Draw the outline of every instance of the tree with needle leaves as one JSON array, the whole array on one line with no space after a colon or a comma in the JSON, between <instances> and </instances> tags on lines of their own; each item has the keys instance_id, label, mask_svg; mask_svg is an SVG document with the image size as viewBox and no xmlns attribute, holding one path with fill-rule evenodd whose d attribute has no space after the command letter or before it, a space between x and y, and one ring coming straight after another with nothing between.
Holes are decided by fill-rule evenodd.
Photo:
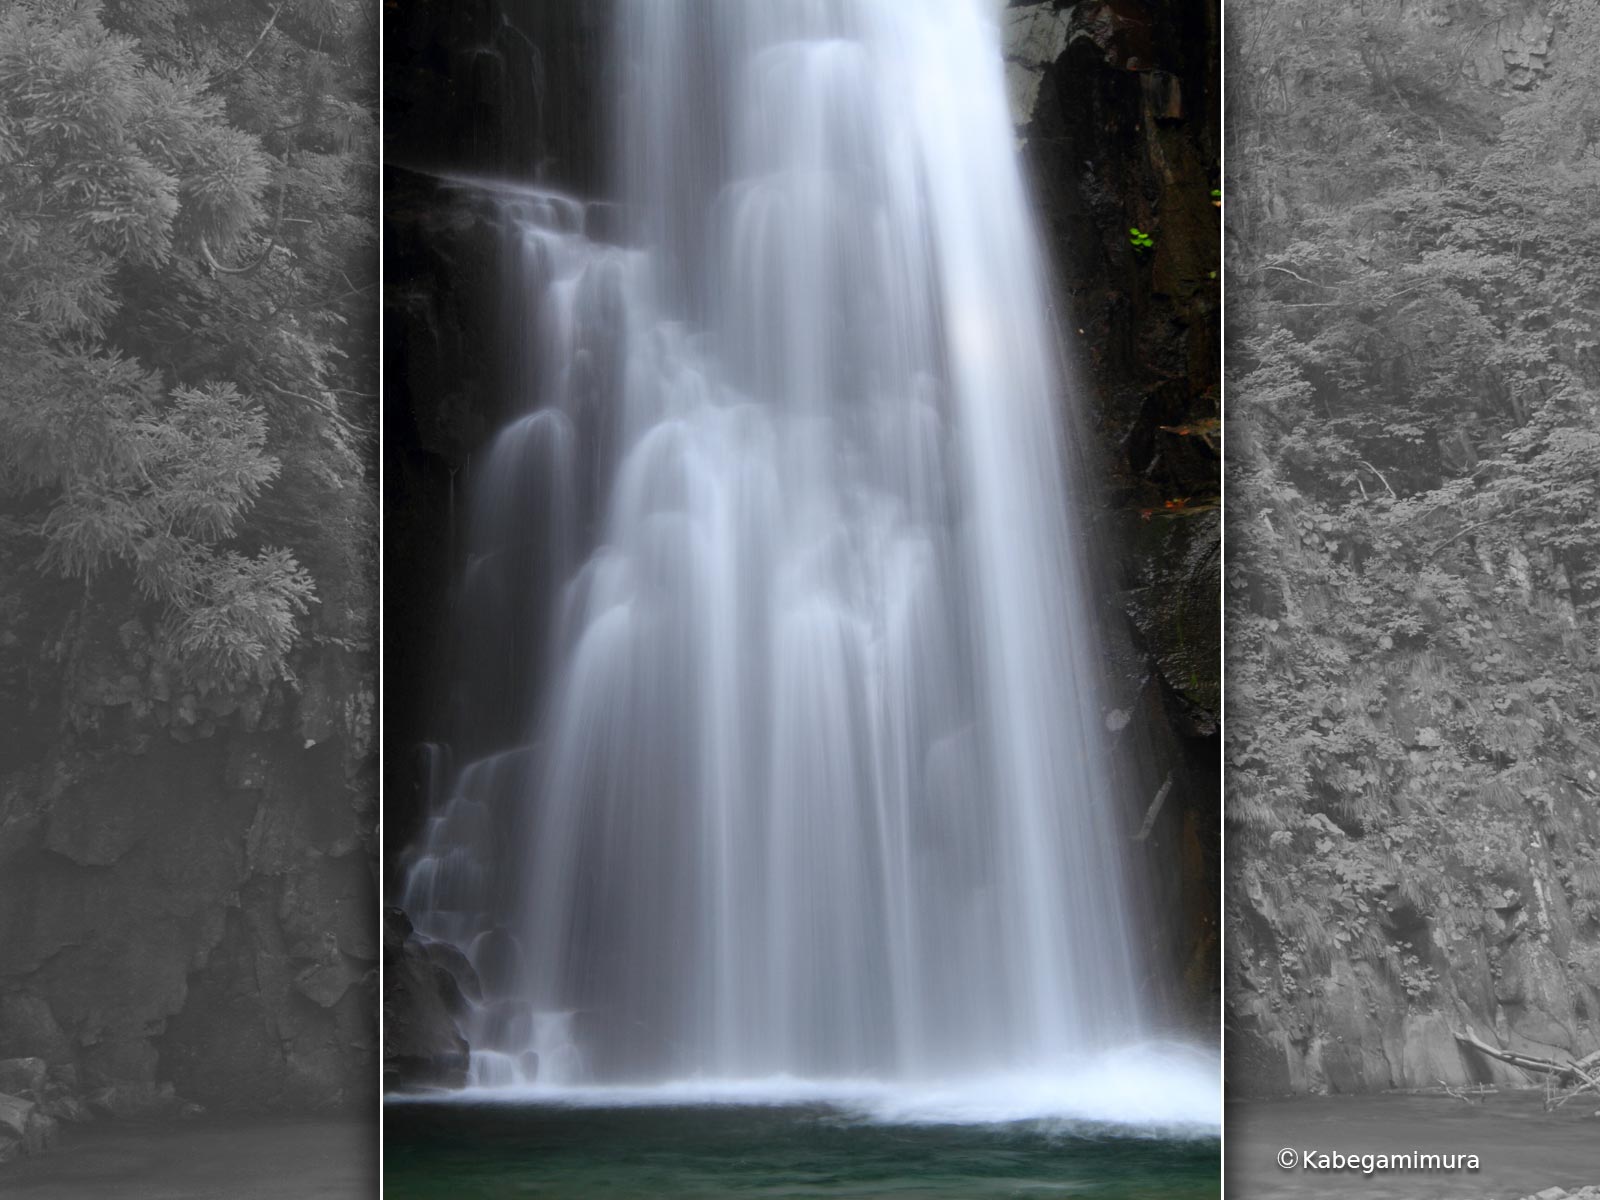
<instances>
[{"instance_id":1,"label":"tree with needle leaves","mask_svg":"<svg viewBox=\"0 0 1600 1200\"><path fill-rule=\"evenodd\" d=\"M244 100L262 100L242 78L225 90L217 46L191 35L182 54L174 37L182 3L116 4L108 10L90 0L19 0L0 12L0 304L6 323L0 338L0 484L9 511L38 538L40 569L81 579L101 595L123 589L153 620L164 656L200 691L225 690L291 677L288 657L316 595L311 576L289 549L268 544L250 520L281 474L288 422L273 415L277 379L324 375L332 347L290 308L305 282L285 266L233 286L252 307L237 309L205 275L232 255L263 263L272 256L290 177L257 135L229 119ZM324 460L349 451L338 439L346 425L320 400ZM114 17L156 46L165 34L175 53L161 55L106 25ZM281 68L287 56L268 50L252 66ZM351 469L338 460L326 474Z\"/></svg>"}]
</instances>

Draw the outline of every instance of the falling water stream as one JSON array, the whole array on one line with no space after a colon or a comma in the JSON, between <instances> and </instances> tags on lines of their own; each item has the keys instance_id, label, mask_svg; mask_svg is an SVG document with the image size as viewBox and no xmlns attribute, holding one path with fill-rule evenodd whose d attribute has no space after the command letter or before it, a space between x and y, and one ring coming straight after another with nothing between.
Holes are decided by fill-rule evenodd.
<instances>
[{"instance_id":1,"label":"falling water stream","mask_svg":"<svg viewBox=\"0 0 1600 1200\"><path fill-rule=\"evenodd\" d=\"M1092 579L1069 433L1073 390L1059 368L1045 273L1014 146L992 4L981 0L623 0L615 39L622 201L603 208L534 188L500 185L515 413L474 470L450 751L437 751L434 813L406 871L402 901L420 933L466 953L483 983L467 1021L474 1094L644 1099L842 1098L885 1115L976 1119L1061 1110L1110 1119L1215 1122L1215 1060L1136 1047L1150 1035L1129 840L1107 755Z\"/></svg>"}]
</instances>

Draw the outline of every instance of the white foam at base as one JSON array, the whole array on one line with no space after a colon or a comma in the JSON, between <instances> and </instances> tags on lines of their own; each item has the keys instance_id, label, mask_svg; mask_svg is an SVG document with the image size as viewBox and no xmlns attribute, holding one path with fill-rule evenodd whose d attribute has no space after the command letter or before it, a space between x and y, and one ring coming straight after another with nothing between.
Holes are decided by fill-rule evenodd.
<instances>
[{"instance_id":1,"label":"white foam at base","mask_svg":"<svg viewBox=\"0 0 1600 1200\"><path fill-rule=\"evenodd\" d=\"M456 1102L603 1108L714 1106L782 1107L823 1104L869 1122L888 1125L991 1125L1033 1123L1083 1123L1169 1137L1215 1137L1221 1129L1220 1060L1217 1051L1162 1041L1107 1051L1065 1069L1008 1072L965 1078L916 1082L857 1079L808 1079L782 1075L760 1079L691 1078L648 1085L494 1087L388 1098L393 1102Z\"/></svg>"}]
</instances>

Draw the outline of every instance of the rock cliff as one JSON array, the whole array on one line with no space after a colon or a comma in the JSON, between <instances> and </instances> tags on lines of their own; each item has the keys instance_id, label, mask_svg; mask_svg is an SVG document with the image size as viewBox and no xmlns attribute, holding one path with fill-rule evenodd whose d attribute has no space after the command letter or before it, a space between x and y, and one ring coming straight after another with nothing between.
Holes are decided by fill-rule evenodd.
<instances>
[{"instance_id":1,"label":"rock cliff","mask_svg":"<svg viewBox=\"0 0 1600 1200\"><path fill-rule=\"evenodd\" d=\"M253 1111L359 1108L370 1104L376 1039L375 720L371 656L338 648L353 631L340 589L329 579L312 644L296 657L297 684L201 696L177 686L128 594L127 580L102 576L91 589L39 575L37 537L16 521L0 519L0 880L0 1091L35 1109L0 1128L0 1157L7 1139L41 1145L40 1121L107 1115L167 1115L190 1109Z\"/></svg>"},{"instance_id":2,"label":"rock cliff","mask_svg":"<svg viewBox=\"0 0 1600 1200\"><path fill-rule=\"evenodd\" d=\"M1592 356L1565 343L1564 320L1593 329L1594 239L1568 235L1593 195L1594 64L1600 24L1592 4L1406 2L1377 11L1333 4L1314 27L1293 26L1273 5L1253 6L1232 28L1250 29L1229 69L1235 144L1248 145L1229 206L1230 411L1229 650L1227 1025L1230 1087L1240 1094L1341 1093L1529 1080L1521 1071L1463 1047L1456 1034L1543 1060L1581 1057L1600 1048L1600 748L1595 739L1596 377Z\"/></svg>"}]
</instances>

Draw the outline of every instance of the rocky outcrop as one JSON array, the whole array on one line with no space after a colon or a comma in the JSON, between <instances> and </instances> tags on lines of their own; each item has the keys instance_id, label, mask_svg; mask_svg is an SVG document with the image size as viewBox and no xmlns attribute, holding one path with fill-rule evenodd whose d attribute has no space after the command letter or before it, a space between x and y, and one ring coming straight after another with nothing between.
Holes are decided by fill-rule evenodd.
<instances>
[{"instance_id":1,"label":"rocky outcrop","mask_svg":"<svg viewBox=\"0 0 1600 1200\"><path fill-rule=\"evenodd\" d=\"M200 1106L180 1100L171 1083L116 1084L99 1088L84 1098L81 1075L71 1064L51 1065L41 1058L0 1059L0 1163L53 1148L64 1125L88 1123L99 1118L157 1119L188 1116L201 1112Z\"/></svg>"},{"instance_id":2,"label":"rocky outcrop","mask_svg":"<svg viewBox=\"0 0 1600 1200\"><path fill-rule=\"evenodd\" d=\"M1432 5L1423 17L1432 24L1443 26L1459 25L1467 39L1467 53L1462 74L1480 85L1500 91L1527 91L1537 86L1554 65L1558 40L1553 6L1543 3L1510 4L1498 20L1468 24L1471 17L1451 11L1455 6L1447 4Z\"/></svg>"},{"instance_id":3,"label":"rocky outcrop","mask_svg":"<svg viewBox=\"0 0 1600 1200\"><path fill-rule=\"evenodd\" d=\"M37 1153L47 1149L54 1144L58 1133L58 1125L55 1119L46 1114L38 1102L26 1096L0 1092L0 1163L4 1163L26 1154Z\"/></svg>"},{"instance_id":4,"label":"rocky outcrop","mask_svg":"<svg viewBox=\"0 0 1600 1200\"><path fill-rule=\"evenodd\" d=\"M1481 524L1462 515L1510 456L1494 443L1510 428L1551 424L1580 439L1592 426L1556 407L1477 422L1474 395L1428 396L1417 373L1386 374L1378 348L1314 360L1308 409L1338 392L1331 379L1364 377L1363 398L1383 422L1411 403L1440 431L1438 438L1362 440L1359 482L1330 468L1350 446L1328 431L1363 420L1348 412L1322 423L1246 396L1230 449L1230 470L1259 490L1233 531L1238 606L1230 611L1236 693L1231 700L1227 956L1229 1079L1234 1094L1355 1093L1479 1082L1518 1086L1543 1082L1458 1040L1551 1062L1581 1058L1600 1049L1600 746L1594 741L1593 656L1585 633L1584 536L1569 538L1570 552L1510 506ZM1438 134L1437 200L1450 212L1464 193L1497 197L1481 214L1488 228L1518 219L1523 155L1552 161L1600 39L1592 8L1522 0L1482 7L1441 0L1408 0L1378 15L1346 13L1351 70L1318 61L1289 72L1283 119L1270 127L1284 157L1266 156L1235 184L1251 217L1234 239L1246 314L1238 344L1261 346L1289 308L1305 309L1285 344L1355 343L1391 315L1382 305L1345 324L1354 305L1264 287L1259 266L1293 243L1298 267L1349 236L1329 213L1392 210L1385 157L1345 180L1356 142L1324 144L1295 189L1283 186L1281 164L1302 153L1331 96L1353 96L1348 125L1385 140L1403 136L1420 114ZM1543 239L1534 250L1500 251L1541 281L1570 260L1568 247ZM1471 304L1476 285L1438 275L1440 304ZM1514 324L1486 326L1485 343L1501 356L1517 345ZM1262 64L1241 51L1229 79L1252 79ZM1517 313L1522 300L1496 291L1494 305ZM1394 537L1408 508L1416 541ZM1574 195L1588 195L1579 177L1557 174ZM1338 190L1333 205L1312 199L1324 187ZM1463 369L1486 389L1494 375ZM1368 245L1355 262L1380 261ZM1286 27L1263 29L1262 46Z\"/></svg>"},{"instance_id":5,"label":"rocky outcrop","mask_svg":"<svg viewBox=\"0 0 1600 1200\"><path fill-rule=\"evenodd\" d=\"M1577 1059L1600 1049L1600 952L1567 901L1564 883L1574 864L1559 862L1537 836L1510 859L1488 854L1499 834L1486 832L1476 813L1463 823L1463 842L1439 847L1440 857L1484 868L1482 877L1461 872L1456 886L1418 897L1401 868L1375 869L1365 851L1330 821L1320 836L1322 861L1342 866L1342 892L1330 895L1325 880L1256 861L1242 864L1229 950L1231 1080L1240 1094L1347 1093L1485 1082L1524 1087L1539 1080L1459 1043L1457 1032L1510 1051L1556 1062ZM1316 975L1308 986L1296 978L1307 961ZM1366 932L1368 915L1375 917L1381 941Z\"/></svg>"},{"instance_id":6,"label":"rocky outcrop","mask_svg":"<svg viewBox=\"0 0 1600 1200\"><path fill-rule=\"evenodd\" d=\"M49 1121L178 1114L189 1104L213 1110L326 1109L368 1104L376 1038L374 707L370 657L337 648L354 616L330 580L309 646L295 661L298 683L202 695L183 688L161 655L125 580L103 575L90 591L37 573L38 546L22 525L0 521L0 605L6 630L0 652L0 1060L0 1081L0 1093L19 1095ZM18 1144L38 1149L49 1137L25 1122Z\"/></svg>"},{"instance_id":7,"label":"rocky outcrop","mask_svg":"<svg viewBox=\"0 0 1600 1200\"><path fill-rule=\"evenodd\" d=\"M430 943L416 935L402 910L393 907L386 909L384 936L384 1078L386 1090L413 1090L434 1087L461 1087L467 1080L470 1048L458 1023L468 1004L482 995L471 963L457 950L441 943Z\"/></svg>"},{"instance_id":8,"label":"rocky outcrop","mask_svg":"<svg viewBox=\"0 0 1600 1200\"><path fill-rule=\"evenodd\" d=\"M1007 9L1002 16L1003 40L1009 101L1015 122L1023 131L1031 126L1039 107L1040 92L1046 75L1066 50L1072 25L1070 10L1048 2L1020 5Z\"/></svg>"}]
</instances>

